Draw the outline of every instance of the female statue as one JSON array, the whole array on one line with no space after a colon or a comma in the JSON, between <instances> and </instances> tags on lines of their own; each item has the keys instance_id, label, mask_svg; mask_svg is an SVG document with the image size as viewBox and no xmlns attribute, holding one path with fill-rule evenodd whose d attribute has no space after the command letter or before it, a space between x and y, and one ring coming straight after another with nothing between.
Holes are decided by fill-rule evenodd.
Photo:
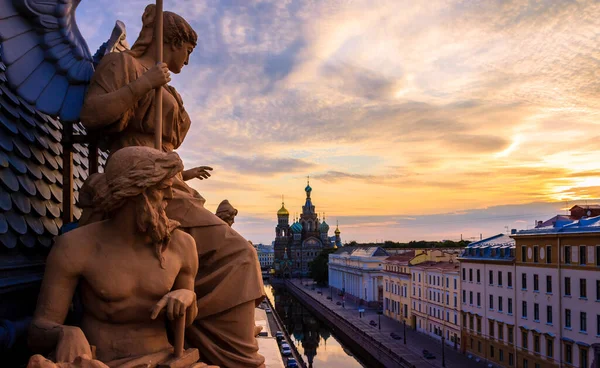
<instances>
[{"instance_id":1,"label":"female statue","mask_svg":"<svg viewBox=\"0 0 600 368\"><path fill-rule=\"evenodd\" d=\"M186 338L189 344L199 349L202 361L225 367L261 367L265 359L258 354L258 347L254 333L254 309L263 298L264 292L257 254L245 239L203 206L205 200L184 181L193 178L209 178L208 167L200 167L185 171L176 177L173 184L173 196L166 210L168 217L181 223L181 227L195 239L199 258L199 270L195 284L195 291L198 298L198 315L193 325L186 330ZM191 121L176 90L167 84L170 80L170 72L179 73L188 62L197 40L197 35L188 23L179 15L164 11L164 63L154 65L155 46L153 41L155 5L148 5L142 18L143 27L137 40L130 51L109 54L102 59L93 76L81 112L81 121L89 131L101 131L106 138L111 152L130 146L154 146L154 89L161 86L163 95L162 116L163 125L162 133L163 151L169 152L180 146L190 127Z\"/></svg>"}]
</instances>

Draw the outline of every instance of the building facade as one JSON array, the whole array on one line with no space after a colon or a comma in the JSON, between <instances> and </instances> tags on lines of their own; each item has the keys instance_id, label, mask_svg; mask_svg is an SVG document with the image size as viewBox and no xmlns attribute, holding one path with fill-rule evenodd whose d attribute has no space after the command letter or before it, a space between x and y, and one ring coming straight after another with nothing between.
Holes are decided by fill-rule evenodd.
<instances>
[{"instance_id":1,"label":"building facade","mask_svg":"<svg viewBox=\"0 0 600 368\"><path fill-rule=\"evenodd\" d=\"M461 345L460 293L459 265L455 254L450 260L441 262L427 261L414 265L410 268L411 274L412 292L411 296L413 325L417 331L424 333L458 349Z\"/></svg>"},{"instance_id":2,"label":"building facade","mask_svg":"<svg viewBox=\"0 0 600 368\"><path fill-rule=\"evenodd\" d=\"M329 278L329 286L344 296L344 300L348 299L374 307L383 308L383 261L390 256L383 248L377 247L342 247L336 252L329 255L329 262L328 266Z\"/></svg>"},{"instance_id":3,"label":"building facade","mask_svg":"<svg viewBox=\"0 0 600 368\"><path fill-rule=\"evenodd\" d=\"M519 366L544 367L599 367L600 361L600 217L578 219L568 224L561 223L550 226L521 231L514 235L516 246L516 266L518 283L517 298L520 325L517 337Z\"/></svg>"},{"instance_id":4,"label":"building facade","mask_svg":"<svg viewBox=\"0 0 600 368\"><path fill-rule=\"evenodd\" d=\"M410 262L415 256L415 251L413 250L403 254L395 255L389 257L383 261L384 304L383 311L385 315L398 321L406 323L409 327L414 327L410 318L411 313L409 289L411 284L410 279Z\"/></svg>"},{"instance_id":5,"label":"building facade","mask_svg":"<svg viewBox=\"0 0 600 368\"><path fill-rule=\"evenodd\" d=\"M311 198L312 188L308 182L305 189L306 199L301 214L291 226L289 222L289 213L282 200L282 206L277 213L278 222L275 229L276 237L274 243L274 259L273 264L276 277L308 277L310 263L323 249L341 246L340 230L338 226L335 231L335 238L328 235L330 228L323 215L322 221L316 212ZM287 259L284 261L284 253L287 253Z\"/></svg>"},{"instance_id":6,"label":"building facade","mask_svg":"<svg viewBox=\"0 0 600 368\"><path fill-rule=\"evenodd\" d=\"M274 250L273 246L266 245L262 244L258 244L256 247L257 252L260 265L263 270L269 269L273 266L274 256Z\"/></svg>"},{"instance_id":7,"label":"building facade","mask_svg":"<svg viewBox=\"0 0 600 368\"><path fill-rule=\"evenodd\" d=\"M498 235L470 244L459 257L461 281L461 302L463 334L463 352L476 356L498 366L515 366L517 352L515 342L521 321L517 319L517 311L518 305L515 291L517 287L517 276L515 268L515 241L507 235L503 234Z\"/></svg>"}]
</instances>

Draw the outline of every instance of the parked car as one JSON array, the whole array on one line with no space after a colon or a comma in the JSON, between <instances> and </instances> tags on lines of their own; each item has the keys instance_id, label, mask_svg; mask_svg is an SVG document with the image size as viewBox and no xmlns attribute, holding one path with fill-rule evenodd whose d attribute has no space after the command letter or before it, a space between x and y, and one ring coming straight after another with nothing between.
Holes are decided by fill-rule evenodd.
<instances>
[{"instance_id":1,"label":"parked car","mask_svg":"<svg viewBox=\"0 0 600 368\"><path fill-rule=\"evenodd\" d=\"M372 320L368 323L372 326L377 326L377 323L373 320Z\"/></svg>"},{"instance_id":2,"label":"parked car","mask_svg":"<svg viewBox=\"0 0 600 368\"><path fill-rule=\"evenodd\" d=\"M427 359L436 359L435 355L431 354L433 353L429 353L423 356Z\"/></svg>"},{"instance_id":3,"label":"parked car","mask_svg":"<svg viewBox=\"0 0 600 368\"><path fill-rule=\"evenodd\" d=\"M396 340L401 340L401 337L394 332L391 332L390 334L390 338L391 337Z\"/></svg>"},{"instance_id":4,"label":"parked car","mask_svg":"<svg viewBox=\"0 0 600 368\"><path fill-rule=\"evenodd\" d=\"M338 301L337 303L336 301L336 305L338 305L338 306L342 304L342 303Z\"/></svg>"},{"instance_id":5,"label":"parked car","mask_svg":"<svg viewBox=\"0 0 600 368\"><path fill-rule=\"evenodd\" d=\"M317 294L321 294L322 295L323 294L321 290L319 290L318 289Z\"/></svg>"},{"instance_id":6,"label":"parked car","mask_svg":"<svg viewBox=\"0 0 600 368\"><path fill-rule=\"evenodd\" d=\"M277 341L279 342L283 341L284 337L284 336L283 332L279 331L277 331L275 335Z\"/></svg>"},{"instance_id":7,"label":"parked car","mask_svg":"<svg viewBox=\"0 0 600 368\"><path fill-rule=\"evenodd\" d=\"M288 356L292 355L292 352L290 347L288 346L282 346L281 350L281 354L284 356Z\"/></svg>"},{"instance_id":8,"label":"parked car","mask_svg":"<svg viewBox=\"0 0 600 368\"><path fill-rule=\"evenodd\" d=\"M330 300L332 299L331 296L327 296L327 299Z\"/></svg>"},{"instance_id":9,"label":"parked car","mask_svg":"<svg viewBox=\"0 0 600 368\"><path fill-rule=\"evenodd\" d=\"M293 358L288 358L286 367L289 368L297 368L298 366L298 365L297 361Z\"/></svg>"},{"instance_id":10,"label":"parked car","mask_svg":"<svg viewBox=\"0 0 600 368\"><path fill-rule=\"evenodd\" d=\"M272 310L270 308L266 308L265 311L267 313L272 313Z\"/></svg>"}]
</instances>

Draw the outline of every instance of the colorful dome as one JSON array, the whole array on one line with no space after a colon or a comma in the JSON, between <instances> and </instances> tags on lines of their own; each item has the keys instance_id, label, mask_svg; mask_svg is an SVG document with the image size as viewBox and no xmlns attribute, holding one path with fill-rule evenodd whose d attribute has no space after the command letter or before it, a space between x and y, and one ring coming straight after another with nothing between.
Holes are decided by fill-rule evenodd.
<instances>
[{"instance_id":1,"label":"colorful dome","mask_svg":"<svg viewBox=\"0 0 600 368\"><path fill-rule=\"evenodd\" d=\"M312 191L312 187L311 189L310 185L308 185L305 187L305 191L307 192L311 192Z\"/></svg>"},{"instance_id":2,"label":"colorful dome","mask_svg":"<svg viewBox=\"0 0 600 368\"><path fill-rule=\"evenodd\" d=\"M291 228L292 233L301 233L303 228L301 224L298 222L294 222L296 223L292 224L290 228Z\"/></svg>"},{"instance_id":3,"label":"colorful dome","mask_svg":"<svg viewBox=\"0 0 600 368\"><path fill-rule=\"evenodd\" d=\"M339 229L339 227L340 226L336 227L335 234L338 235L341 233Z\"/></svg>"},{"instance_id":4,"label":"colorful dome","mask_svg":"<svg viewBox=\"0 0 600 368\"><path fill-rule=\"evenodd\" d=\"M328 232L330 228L328 224L327 224L324 219L320 226L320 232L322 233L326 233Z\"/></svg>"},{"instance_id":5,"label":"colorful dome","mask_svg":"<svg viewBox=\"0 0 600 368\"><path fill-rule=\"evenodd\" d=\"M277 215L280 216L289 216L289 214L288 210L284 207L284 203L282 201L282 205L281 209L278 210Z\"/></svg>"}]
</instances>

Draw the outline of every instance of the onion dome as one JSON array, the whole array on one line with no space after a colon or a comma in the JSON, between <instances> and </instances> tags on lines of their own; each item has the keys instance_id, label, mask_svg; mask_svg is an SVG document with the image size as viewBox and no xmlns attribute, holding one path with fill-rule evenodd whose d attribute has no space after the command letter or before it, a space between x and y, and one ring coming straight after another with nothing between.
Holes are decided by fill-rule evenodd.
<instances>
[{"instance_id":1,"label":"onion dome","mask_svg":"<svg viewBox=\"0 0 600 368\"><path fill-rule=\"evenodd\" d=\"M339 235L341 233L339 229L339 224L336 225L335 235Z\"/></svg>"},{"instance_id":2,"label":"onion dome","mask_svg":"<svg viewBox=\"0 0 600 368\"><path fill-rule=\"evenodd\" d=\"M282 206L279 210L278 209L277 216L289 216L289 213L287 209L285 208L283 200L282 201Z\"/></svg>"},{"instance_id":3,"label":"onion dome","mask_svg":"<svg viewBox=\"0 0 600 368\"><path fill-rule=\"evenodd\" d=\"M301 233L303 228L301 224L300 223L296 221L295 223L291 225L291 229L292 233L297 234L297 233Z\"/></svg>"},{"instance_id":4,"label":"onion dome","mask_svg":"<svg viewBox=\"0 0 600 368\"><path fill-rule=\"evenodd\" d=\"M330 228L328 224L326 223L325 218L326 217L323 217L323 221L320 226L320 232L323 233L328 233L328 232Z\"/></svg>"}]
</instances>

